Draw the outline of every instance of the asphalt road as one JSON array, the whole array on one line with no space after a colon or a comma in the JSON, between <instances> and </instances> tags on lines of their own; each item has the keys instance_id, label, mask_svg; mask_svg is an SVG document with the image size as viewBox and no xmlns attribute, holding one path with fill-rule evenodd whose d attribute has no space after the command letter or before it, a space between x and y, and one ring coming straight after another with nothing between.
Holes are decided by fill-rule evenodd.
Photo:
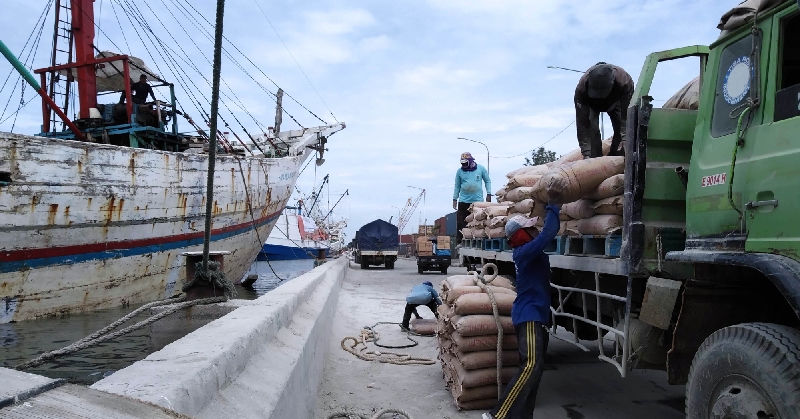
<instances>
[{"instance_id":1,"label":"asphalt road","mask_svg":"<svg viewBox=\"0 0 800 419\"><path fill-rule=\"evenodd\" d=\"M371 326L378 322L401 322L406 295L414 285L429 279L436 287L445 276L435 273L417 274L415 260L400 260L393 271L377 267L363 271L353 262L340 292L323 379L317 398L315 418L324 418L335 411L343 410L370 415L383 408L398 408L406 410L417 419L431 419L480 418L483 411L458 411L443 381L440 365L406 366L365 362L342 350L339 343L346 336L356 336L363 326ZM684 386L668 385L666 373L662 371L636 370L623 379L615 367L597 358L597 348L588 354L569 343L551 338L534 418L563 419L603 418L624 419L675 419L684 417ZM395 351L436 359L437 351L435 339L422 337L416 347ZM397 325L380 325L377 329L381 336L381 343L398 345L408 342ZM448 275L465 274L465 268L450 267ZM427 308L419 307L419 313L426 318L434 317ZM558 334L566 339L572 335L561 329Z\"/></svg>"}]
</instances>

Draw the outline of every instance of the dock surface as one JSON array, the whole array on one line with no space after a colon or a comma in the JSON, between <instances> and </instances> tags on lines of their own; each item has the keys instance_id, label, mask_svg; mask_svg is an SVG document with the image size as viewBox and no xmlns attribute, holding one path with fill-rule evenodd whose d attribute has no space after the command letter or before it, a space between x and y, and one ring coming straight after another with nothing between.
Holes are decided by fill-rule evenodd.
<instances>
[{"instance_id":1,"label":"dock surface","mask_svg":"<svg viewBox=\"0 0 800 419\"><path fill-rule=\"evenodd\" d=\"M479 419L484 411L458 411L445 385L440 364L405 366L362 361L341 349L341 340L347 336L357 336L363 326L371 326L379 322L400 322L404 311L405 297L413 286L429 279L436 287L445 276L435 273L417 274L415 261L400 259L391 271L378 266L363 271L353 262L340 292L322 383L318 393L314 419L324 419L331 413L344 410L362 414L371 414L386 407L406 410L417 419ZM666 371L636 370L623 379L612 365L599 360L596 351L587 353L568 343L551 338L546 359L545 370L538 395L534 418L562 419L626 419L673 419L683 418L685 386L668 385ZM436 359L437 351L435 338L415 337L419 342L418 346L394 351ZM381 336L381 343L392 345L409 343L397 325L380 325L377 329ZM417 309L424 318L433 318L433 314L424 306ZM467 269L450 267L448 275L465 274ZM561 329L558 334L563 337L571 336Z\"/></svg>"}]
</instances>

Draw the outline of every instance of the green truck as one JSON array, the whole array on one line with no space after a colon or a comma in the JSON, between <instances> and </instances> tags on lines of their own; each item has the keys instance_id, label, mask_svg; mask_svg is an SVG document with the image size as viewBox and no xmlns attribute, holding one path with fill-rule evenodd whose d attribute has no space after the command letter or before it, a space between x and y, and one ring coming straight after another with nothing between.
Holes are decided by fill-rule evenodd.
<instances>
[{"instance_id":1,"label":"green truck","mask_svg":"<svg viewBox=\"0 0 800 419\"><path fill-rule=\"evenodd\" d=\"M551 254L553 323L571 332L569 340L587 350L586 342L591 340L603 359L614 364L624 377L632 368L665 369L671 384L686 384L686 413L688 418L800 418L800 11L795 1L762 0L755 19L744 19L739 27L728 30L711 46L693 46L650 54L644 63L628 113L625 180L624 223L618 256L606 254L578 256L559 251L563 237L556 238ZM693 57L700 64L698 109L653 108L649 91L660 62ZM497 263L501 271L513 272L509 250L486 251L465 240L460 253L463 264ZM614 341L613 349L601 343L604 336Z\"/></svg>"}]
</instances>

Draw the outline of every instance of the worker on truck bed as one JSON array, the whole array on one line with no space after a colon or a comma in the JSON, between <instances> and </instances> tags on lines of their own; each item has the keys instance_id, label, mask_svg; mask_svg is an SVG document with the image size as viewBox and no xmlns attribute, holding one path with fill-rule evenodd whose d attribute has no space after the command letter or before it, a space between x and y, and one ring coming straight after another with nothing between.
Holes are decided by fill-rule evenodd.
<instances>
[{"instance_id":1,"label":"worker on truck bed","mask_svg":"<svg viewBox=\"0 0 800 419\"><path fill-rule=\"evenodd\" d=\"M461 166L457 171L455 179L455 184L453 198L453 209L457 209L457 243L461 244L462 234L461 230L467 226L465 220L468 215L469 206L473 203L483 201L484 195L482 186L485 185L486 191L485 198L486 202L491 202L491 181L488 173L484 167L476 163L470 152L466 152L461 155L460 162Z\"/></svg>"},{"instance_id":2,"label":"worker on truck bed","mask_svg":"<svg viewBox=\"0 0 800 419\"><path fill-rule=\"evenodd\" d=\"M518 370L493 409L488 413L483 414L482 419L530 419L533 415L537 393L543 370L544 355L547 336L544 327L550 325L550 269L549 258L544 252L545 247L554 239L559 230L560 197L565 185L565 180L555 177L547 187L549 201L546 210L544 225L539 233L533 228L535 221L519 215L512 218L507 222L505 229L506 236L513 250L512 256L516 271L516 288L517 294L512 307L512 319L516 333L520 360Z\"/></svg>"},{"instance_id":3,"label":"worker on truck bed","mask_svg":"<svg viewBox=\"0 0 800 419\"><path fill-rule=\"evenodd\" d=\"M584 159L602 156L602 142L599 124L599 117L602 112L608 113L614 131L613 138L609 155L622 155L624 150L620 147L626 136L627 110L634 92L634 83L630 75L621 67L601 62L586 71L579 81L575 91L574 99L576 111L576 121L577 137Z\"/></svg>"},{"instance_id":4,"label":"worker on truck bed","mask_svg":"<svg viewBox=\"0 0 800 419\"><path fill-rule=\"evenodd\" d=\"M421 284L414 287L406 298L407 303L405 309L403 320L400 327L404 330L409 330L409 324L412 313L414 313L417 318L420 318L416 311L416 307L422 305L426 305L433 313L438 320L438 314L437 307L443 303L430 281L426 281Z\"/></svg>"}]
</instances>

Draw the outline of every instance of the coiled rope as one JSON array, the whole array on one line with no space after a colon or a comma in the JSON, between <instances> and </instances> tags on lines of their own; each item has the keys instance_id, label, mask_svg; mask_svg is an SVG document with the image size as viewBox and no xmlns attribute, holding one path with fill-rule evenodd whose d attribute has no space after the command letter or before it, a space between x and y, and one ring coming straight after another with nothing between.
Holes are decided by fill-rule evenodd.
<instances>
[{"instance_id":1,"label":"coiled rope","mask_svg":"<svg viewBox=\"0 0 800 419\"><path fill-rule=\"evenodd\" d=\"M354 355L358 358L365 361L374 361L398 365L433 365L436 361L430 358L416 357L406 354L391 352L374 351L368 350L367 343L376 341L378 336L371 327L364 327L361 331L359 337L345 337L340 344L342 349Z\"/></svg>"},{"instance_id":2,"label":"coiled rope","mask_svg":"<svg viewBox=\"0 0 800 419\"><path fill-rule=\"evenodd\" d=\"M408 419L413 419L413 417L408 413L402 410L389 408L391 409L384 409L378 412L371 416L357 414L355 413L350 413L343 411L334 413L326 417L326 419L335 419L339 418L352 419L378 419L382 416L386 414L393 413L395 414L394 418L397 418L397 415L402 415Z\"/></svg>"},{"instance_id":3,"label":"coiled rope","mask_svg":"<svg viewBox=\"0 0 800 419\"><path fill-rule=\"evenodd\" d=\"M222 296L220 297L215 297L184 301L184 297L161 300L147 304L135 310L131 313L100 330L70 345L60 349L47 352L32 360L17 365L14 368L18 370L23 370L40 365L55 358L75 352L124 335L148 325L179 310L196 305L217 303L227 301L227 297ZM165 310L133 325L113 333L107 333L126 322L145 310L153 307L166 305L170 306Z\"/></svg>"},{"instance_id":4,"label":"coiled rope","mask_svg":"<svg viewBox=\"0 0 800 419\"><path fill-rule=\"evenodd\" d=\"M502 354L504 333L496 300L492 290L486 285L493 281L498 275L498 269L496 265L492 263L486 263L479 274L476 270L471 272L476 278L476 285L488 294L492 307L494 320L498 331L497 336L497 350L496 354L497 376L498 400L502 397L503 392L502 377ZM490 277L486 278L483 273L491 268L492 273Z\"/></svg>"}]
</instances>

